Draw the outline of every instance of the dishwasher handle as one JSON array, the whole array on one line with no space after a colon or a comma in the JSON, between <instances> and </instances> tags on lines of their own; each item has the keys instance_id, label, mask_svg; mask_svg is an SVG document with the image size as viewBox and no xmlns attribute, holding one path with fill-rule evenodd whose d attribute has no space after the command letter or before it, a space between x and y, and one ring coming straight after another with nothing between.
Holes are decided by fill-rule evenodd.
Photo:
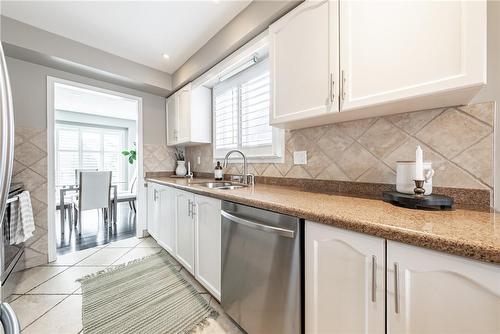
<instances>
[{"instance_id":1,"label":"dishwasher handle","mask_svg":"<svg viewBox=\"0 0 500 334\"><path fill-rule=\"evenodd\" d=\"M291 238L295 238L295 231L283 228L268 225L265 223L256 221L252 221L245 218L240 217L222 210L221 213L222 216L234 222L245 226L253 229L276 234L286 237Z\"/></svg>"}]
</instances>

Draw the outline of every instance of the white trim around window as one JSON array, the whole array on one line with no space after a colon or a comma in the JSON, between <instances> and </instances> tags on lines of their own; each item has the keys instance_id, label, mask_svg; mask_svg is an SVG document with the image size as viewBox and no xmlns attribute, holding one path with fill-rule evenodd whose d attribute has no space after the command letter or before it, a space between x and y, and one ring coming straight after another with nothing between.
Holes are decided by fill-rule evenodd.
<instances>
[{"instance_id":1,"label":"white trim around window","mask_svg":"<svg viewBox=\"0 0 500 334\"><path fill-rule=\"evenodd\" d=\"M213 154L214 160L220 160L232 149L241 150L247 157L250 162L263 163L279 163L284 161L284 130L269 126L269 112L271 107L270 94L269 61L265 59L247 69L233 76L214 86L213 91Z\"/></svg>"}]
</instances>

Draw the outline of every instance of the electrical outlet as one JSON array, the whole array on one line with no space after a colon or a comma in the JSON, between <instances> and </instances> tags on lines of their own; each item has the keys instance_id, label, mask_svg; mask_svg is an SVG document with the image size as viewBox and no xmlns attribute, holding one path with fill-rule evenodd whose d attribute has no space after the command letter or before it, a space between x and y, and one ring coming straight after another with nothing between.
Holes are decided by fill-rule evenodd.
<instances>
[{"instance_id":1,"label":"electrical outlet","mask_svg":"<svg viewBox=\"0 0 500 334\"><path fill-rule=\"evenodd\" d=\"M294 151L293 157L294 159L294 164L297 165L306 165L307 163L307 151Z\"/></svg>"},{"instance_id":2,"label":"electrical outlet","mask_svg":"<svg viewBox=\"0 0 500 334\"><path fill-rule=\"evenodd\" d=\"M197 163L198 165L201 164L201 157L199 156L197 156Z\"/></svg>"}]
</instances>

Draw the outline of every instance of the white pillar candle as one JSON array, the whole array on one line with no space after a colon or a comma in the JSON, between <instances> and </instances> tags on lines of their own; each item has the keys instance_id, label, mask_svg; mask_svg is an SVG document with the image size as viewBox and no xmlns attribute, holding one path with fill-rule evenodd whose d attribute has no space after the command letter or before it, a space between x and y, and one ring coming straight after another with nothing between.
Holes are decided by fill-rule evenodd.
<instances>
[{"instance_id":1,"label":"white pillar candle","mask_svg":"<svg viewBox=\"0 0 500 334\"><path fill-rule=\"evenodd\" d=\"M415 167L415 179L418 180L422 180L424 179L423 174L423 152L420 146L418 145L416 149L416 157L415 162L416 160Z\"/></svg>"}]
</instances>

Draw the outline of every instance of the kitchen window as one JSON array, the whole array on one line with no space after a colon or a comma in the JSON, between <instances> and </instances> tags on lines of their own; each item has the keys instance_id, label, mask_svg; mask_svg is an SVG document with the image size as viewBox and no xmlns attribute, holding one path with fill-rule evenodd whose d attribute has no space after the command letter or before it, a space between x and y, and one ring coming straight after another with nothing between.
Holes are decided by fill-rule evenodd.
<instances>
[{"instance_id":1,"label":"kitchen window","mask_svg":"<svg viewBox=\"0 0 500 334\"><path fill-rule=\"evenodd\" d=\"M128 130L123 128L111 128L95 126L79 125L63 123L56 123L56 186L70 185L75 184L75 170L80 169L96 169L104 171L112 171L112 182L117 183L123 188L127 189L127 162L121 153L126 146L127 134Z\"/></svg>"},{"instance_id":2,"label":"kitchen window","mask_svg":"<svg viewBox=\"0 0 500 334\"><path fill-rule=\"evenodd\" d=\"M260 162L279 162L283 155L283 130L269 126L270 100L270 84L269 61L265 59L238 73L222 81L213 87L214 137L213 143L214 159L223 159L227 152L233 149L238 149L244 152L249 159Z\"/></svg>"}]
</instances>

